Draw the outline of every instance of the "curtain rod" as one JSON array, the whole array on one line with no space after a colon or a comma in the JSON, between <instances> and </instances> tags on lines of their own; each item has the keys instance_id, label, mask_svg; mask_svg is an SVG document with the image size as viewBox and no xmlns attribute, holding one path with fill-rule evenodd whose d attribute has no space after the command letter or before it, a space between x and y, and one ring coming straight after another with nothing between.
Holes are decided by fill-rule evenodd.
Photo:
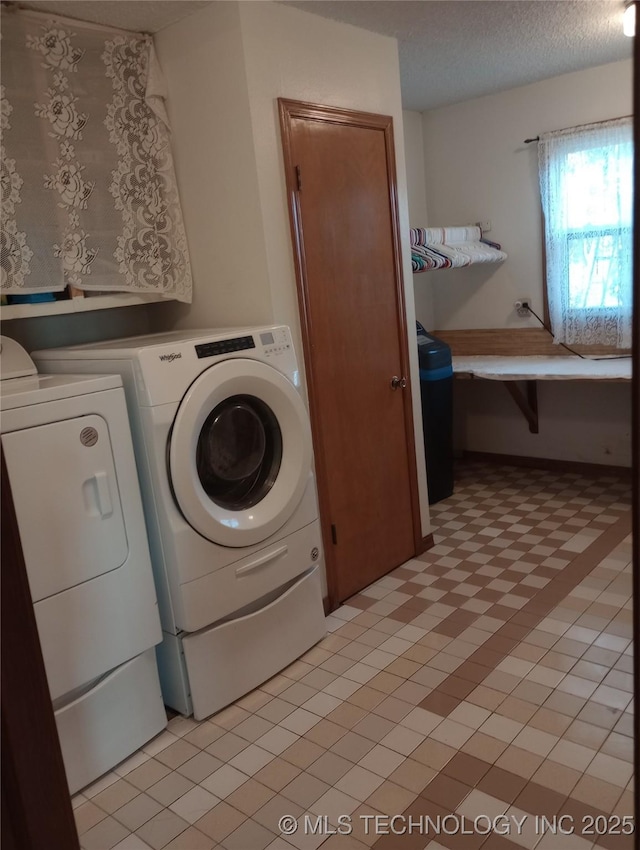
<instances>
[{"instance_id":1,"label":"curtain rod","mask_svg":"<svg viewBox=\"0 0 640 850\"><path fill-rule=\"evenodd\" d=\"M607 123L614 121L622 120L633 117L631 114L614 118L605 119L595 122L591 122L573 127L560 130L553 132L563 132L564 130L575 129L580 129L586 127L594 126ZM523 143L528 144L540 141L540 136L529 138L525 139Z\"/></svg>"},{"instance_id":2,"label":"curtain rod","mask_svg":"<svg viewBox=\"0 0 640 850\"><path fill-rule=\"evenodd\" d=\"M52 13L23 7L16 3L3 0L1 4L3 11L12 14L18 14L40 20L41 19L53 20L65 24L80 28L91 28L107 32L111 32L131 36L136 35L151 36L151 32L128 30L123 28L91 22L67 16L63 16L56 13Z\"/></svg>"}]
</instances>

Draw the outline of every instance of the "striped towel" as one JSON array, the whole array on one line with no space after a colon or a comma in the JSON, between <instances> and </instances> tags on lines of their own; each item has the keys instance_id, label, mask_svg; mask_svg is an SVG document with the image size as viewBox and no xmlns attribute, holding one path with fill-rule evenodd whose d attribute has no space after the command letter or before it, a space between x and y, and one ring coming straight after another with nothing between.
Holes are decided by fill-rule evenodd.
<instances>
[{"instance_id":1,"label":"striped towel","mask_svg":"<svg viewBox=\"0 0 640 850\"><path fill-rule=\"evenodd\" d=\"M504 261L508 256L494 243L489 244L482 241L482 233L479 227L470 226L466 227L430 228L411 228L410 235L412 267L414 272L419 272L435 269L464 267L473 263L494 263Z\"/></svg>"}]
</instances>

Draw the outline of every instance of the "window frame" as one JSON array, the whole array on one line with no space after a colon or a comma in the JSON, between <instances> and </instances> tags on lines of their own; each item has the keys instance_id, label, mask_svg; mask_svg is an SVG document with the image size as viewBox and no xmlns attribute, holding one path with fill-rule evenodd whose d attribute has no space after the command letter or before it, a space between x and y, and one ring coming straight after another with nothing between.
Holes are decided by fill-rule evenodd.
<instances>
[{"instance_id":1,"label":"window frame","mask_svg":"<svg viewBox=\"0 0 640 850\"><path fill-rule=\"evenodd\" d=\"M549 305L549 292L546 242L547 236L547 227L544 209L541 203L540 213L542 244L541 257L542 261L543 305L543 317L545 328L553 335ZM614 346L597 343L588 344L580 343L572 343L570 348L580 353L589 354L610 354L623 355L631 353L632 348L618 348ZM604 318L618 308L612 307L594 308L591 312ZM601 231L614 230L614 225L606 225L590 227L588 231L596 234ZM628 228L622 228L629 231L630 240L633 245L634 228L633 217L633 200L632 202L632 219ZM567 312L569 316L579 316L585 308L575 308ZM611 120L621 120L633 118L631 116L624 116L619 119L609 119L595 124L609 124ZM571 237L571 231L567 228L566 237L567 245ZM564 281L564 286L569 288L568 271ZM587 150L589 146L581 147L576 145L576 150ZM570 129L578 131L582 128L578 126ZM585 130L593 125L585 125ZM631 288L634 282L630 280Z\"/></svg>"}]
</instances>

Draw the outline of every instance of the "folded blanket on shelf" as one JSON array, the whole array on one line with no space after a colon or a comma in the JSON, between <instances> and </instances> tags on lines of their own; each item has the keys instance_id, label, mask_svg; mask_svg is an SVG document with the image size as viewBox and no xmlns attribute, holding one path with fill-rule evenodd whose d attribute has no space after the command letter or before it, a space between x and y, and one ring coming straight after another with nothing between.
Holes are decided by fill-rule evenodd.
<instances>
[{"instance_id":1,"label":"folded blanket on shelf","mask_svg":"<svg viewBox=\"0 0 640 850\"><path fill-rule=\"evenodd\" d=\"M495 263L504 261L508 256L497 244L482 241L482 233L479 227L470 226L466 227L422 228L411 228L410 233L413 272L420 272L435 269L464 267L476 263Z\"/></svg>"}]
</instances>

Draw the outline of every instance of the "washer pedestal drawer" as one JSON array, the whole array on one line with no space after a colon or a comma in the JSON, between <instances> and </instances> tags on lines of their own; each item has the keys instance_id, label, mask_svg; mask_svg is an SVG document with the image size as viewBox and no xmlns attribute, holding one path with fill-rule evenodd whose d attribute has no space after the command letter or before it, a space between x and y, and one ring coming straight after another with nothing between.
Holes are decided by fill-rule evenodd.
<instances>
[{"instance_id":1,"label":"washer pedestal drawer","mask_svg":"<svg viewBox=\"0 0 640 850\"><path fill-rule=\"evenodd\" d=\"M185 637L182 642L191 692L195 720L200 720L218 711L252 690L287 666L325 636L326 629L321 590L320 568L316 565L280 596L264 607L249 614Z\"/></svg>"},{"instance_id":2,"label":"washer pedestal drawer","mask_svg":"<svg viewBox=\"0 0 640 850\"><path fill-rule=\"evenodd\" d=\"M152 648L112 671L87 692L55 711L55 716L70 794L76 793L129 756L164 729L168 722L161 695L154 649Z\"/></svg>"}]
</instances>

